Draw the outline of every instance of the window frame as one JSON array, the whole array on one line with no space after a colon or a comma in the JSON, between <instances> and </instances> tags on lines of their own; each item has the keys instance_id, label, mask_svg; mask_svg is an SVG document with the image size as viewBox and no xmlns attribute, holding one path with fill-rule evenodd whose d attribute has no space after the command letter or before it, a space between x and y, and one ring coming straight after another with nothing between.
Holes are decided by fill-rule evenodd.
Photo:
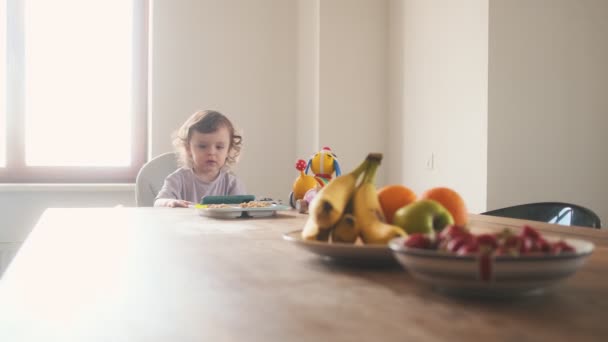
<instances>
[{"instance_id":1,"label":"window frame","mask_svg":"<svg viewBox=\"0 0 608 342\"><path fill-rule=\"evenodd\" d=\"M131 114L131 162L129 166L122 167L98 166L26 166L25 161L25 118L24 107L25 101L24 62L24 0L6 0L8 17L7 15L6 106L6 166L0 168L0 182L7 183L134 183L139 170L146 160L147 148L148 78L148 66L149 0L132 0L134 8L133 33L133 98ZM108 137L112 136L110 131Z\"/></svg>"}]
</instances>

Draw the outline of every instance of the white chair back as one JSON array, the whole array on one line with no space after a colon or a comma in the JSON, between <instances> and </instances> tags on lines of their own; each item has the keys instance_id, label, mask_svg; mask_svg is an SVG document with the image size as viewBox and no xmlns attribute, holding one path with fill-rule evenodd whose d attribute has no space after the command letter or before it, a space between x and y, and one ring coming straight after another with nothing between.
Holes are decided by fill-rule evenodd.
<instances>
[{"instance_id":1,"label":"white chair back","mask_svg":"<svg viewBox=\"0 0 608 342\"><path fill-rule=\"evenodd\" d=\"M153 206L155 198L162 186L166 177L177 169L177 155L173 152L168 152L155 157L142 166L136 178L136 205L139 207L148 207Z\"/></svg>"}]
</instances>

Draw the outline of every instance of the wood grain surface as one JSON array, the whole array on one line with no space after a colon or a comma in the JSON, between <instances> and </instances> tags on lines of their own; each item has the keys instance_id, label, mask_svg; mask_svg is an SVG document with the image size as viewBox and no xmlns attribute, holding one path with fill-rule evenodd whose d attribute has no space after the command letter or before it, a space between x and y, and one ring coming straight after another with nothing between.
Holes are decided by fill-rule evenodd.
<instances>
[{"instance_id":1,"label":"wood grain surface","mask_svg":"<svg viewBox=\"0 0 608 342\"><path fill-rule=\"evenodd\" d=\"M496 299L450 296L418 283L400 267L363 267L333 262L310 253L282 239L282 234L302 227L306 216L291 211L271 218L219 220L201 217L192 209L150 208L95 208L91 209L50 209L45 212L0 282L0 341L406 341L605 341L608 337L608 324L603 320L608 308L608 231L535 223L531 224L548 234L586 239L597 244L594 253L575 275L542 294L508 299ZM483 228L521 227L524 221L471 214L472 225Z\"/></svg>"}]
</instances>

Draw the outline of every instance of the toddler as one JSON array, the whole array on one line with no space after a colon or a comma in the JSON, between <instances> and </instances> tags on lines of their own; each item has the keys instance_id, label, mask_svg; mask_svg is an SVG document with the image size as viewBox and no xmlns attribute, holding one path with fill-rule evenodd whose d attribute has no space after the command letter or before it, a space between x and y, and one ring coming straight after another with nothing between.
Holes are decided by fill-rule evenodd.
<instances>
[{"instance_id":1,"label":"toddler","mask_svg":"<svg viewBox=\"0 0 608 342\"><path fill-rule=\"evenodd\" d=\"M219 112L210 110L196 112L190 117L186 121L176 133L173 143L178 153L180 168L166 177L162 188L156 197L154 206L181 207L187 207L199 202L201 197L209 195L241 195L246 194L245 185L228 168L236 162L241 149L242 137L236 133L234 127L228 118Z\"/></svg>"}]
</instances>

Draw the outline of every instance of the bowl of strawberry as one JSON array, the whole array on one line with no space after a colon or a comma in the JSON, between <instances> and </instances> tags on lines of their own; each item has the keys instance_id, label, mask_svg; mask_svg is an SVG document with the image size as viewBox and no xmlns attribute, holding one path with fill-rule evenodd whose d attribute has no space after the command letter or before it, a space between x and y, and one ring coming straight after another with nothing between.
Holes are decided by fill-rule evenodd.
<instances>
[{"instance_id":1,"label":"bowl of strawberry","mask_svg":"<svg viewBox=\"0 0 608 342\"><path fill-rule=\"evenodd\" d=\"M594 246L591 242L577 239L564 239L553 236L546 236L527 224L517 231L507 228L498 232L487 232L475 233L463 226L450 225L434 236L419 233L391 240L389 246L398 262L416 279L445 292L460 294L500 296L540 293L572 275L583 265L587 257L593 252Z\"/></svg>"}]
</instances>

